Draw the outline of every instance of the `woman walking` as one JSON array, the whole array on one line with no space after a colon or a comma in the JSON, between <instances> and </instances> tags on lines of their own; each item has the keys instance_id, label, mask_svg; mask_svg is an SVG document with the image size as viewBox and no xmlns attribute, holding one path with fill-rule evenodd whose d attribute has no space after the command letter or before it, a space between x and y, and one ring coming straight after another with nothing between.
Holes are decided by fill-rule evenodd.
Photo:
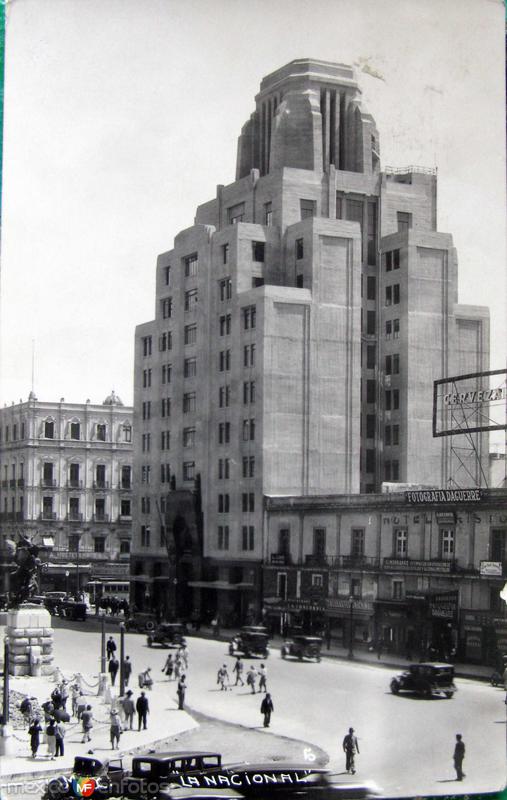
<instances>
[{"instance_id":1,"label":"woman walking","mask_svg":"<svg viewBox=\"0 0 507 800\"><path fill-rule=\"evenodd\" d=\"M28 729L28 732L30 736L30 743L32 758L36 758L37 753L40 743L40 734L42 731L39 718L35 717L32 721Z\"/></svg>"},{"instance_id":2,"label":"woman walking","mask_svg":"<svg viewBox=\"0 0 507 800\"><path fill-rule=\"evenodd\" d=\"M47 726L46 731L47 746L48 748L48 754L51 760L55 760L56 744L56 723L54 719L50 719Z\"/></svg>"},{"instance_id":3,"label":"woman walking","mask_svg":"<svg viewBox=\"0 0 507 800\"><path fill-rule=\"evenodd\" d=\"M173 676L174 666L173 658L172 654L169 654L162 669L162 670L168 678L169 681L171 681Z\"/></svg>"}]
</instances>

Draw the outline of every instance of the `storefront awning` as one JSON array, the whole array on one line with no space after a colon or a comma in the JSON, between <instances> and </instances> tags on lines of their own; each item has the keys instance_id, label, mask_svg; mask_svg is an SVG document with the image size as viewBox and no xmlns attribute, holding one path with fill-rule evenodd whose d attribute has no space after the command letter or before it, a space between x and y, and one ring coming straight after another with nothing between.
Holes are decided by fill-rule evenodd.
<instances>
[{"instance_id":1,"label":"storefront awning","mask_svg":"<svg viewBox=\"0 0 507 800\"><path fill-rule=\"evenodd\" d=\"M232 583L222 580L209 581L197 580L195 581L188 581L188 585L195 588L211 589L229 591L234 591L240 589L254 589L254 584L245 582L236 583Z\"/></svg>"}]
</instances>

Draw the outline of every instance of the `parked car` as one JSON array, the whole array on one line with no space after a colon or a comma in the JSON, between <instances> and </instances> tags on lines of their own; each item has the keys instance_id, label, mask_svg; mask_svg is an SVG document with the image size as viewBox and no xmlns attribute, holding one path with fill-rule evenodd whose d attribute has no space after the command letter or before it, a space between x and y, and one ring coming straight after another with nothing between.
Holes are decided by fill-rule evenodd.
<instances>
[{"instance_id":1,"label":"parked car","mask_svg":"<svg viewBox=\"0 0 507 800\"><path fill-rule=\"evenodd\" d=\"M138 632L145 633L154 630L157 624L156 618L155 614L148 612L135 612L128 617L125 622L126 630L130 632Z\"/></svg>"},{"instance_id":2,"label":"parked car","mask_svg":"<svg viewBox=\"0 0 507 800\"><path fill-rule=\"evenodd\" d=\"M121 786L125 773L121 759L108 760L102 761L93 757L75 756L71 777L61 775L49 780L42 796L42 800L66 800L67 798L75 800L76 796L75 785L75 780L81 778L92 778L95 783L93 792L88 796L97 800L102 800L116 795Z\"/></svg>"},{"instance_id":3,"label":"parked car","mask_svg":"<svg viewBox=\"0 0 507 800\"><path fill-rule=\"evenodd\" d=\"M444 663L425 663L411 664L408 669L391 680L390 686L392 694L397 694L401 691L408 691L422 696L429 699L434 695L443 695L448 698L452 698L457 689L454 683L454 666Z\"/></svg>"},{"instance_id":4,"label":"parked car","mask_svg":"<svg viewBox=\"0 0 507 800\"><path fill-rule=\"evenodd\" d=\"M57 610L59 616L67 619L85 621L87 617L88 608L85 602L77 601L70 599L65 599L60 601Z\"/></svg>"},{"instance_id":5,"label":"parked car","mask_svg":"<svg viewBox=\"0 0 507 800\"><path fill-rule=\"evenodd\" d=\"M185 632L186 634L186 625L182 623L161 623L148 633L147 639L147 643L150 648L154 644L159 644L166 647L178 647L186 645Z\"/></svg>"},{"instance_id":6,"label":"parked car","mask_svg":"<svg viewBox=\"0 0 507 800\"><path fill-rule=\"evenodd\" d=\"M44 598L44 604L47 609L51 615L57 615L61 603L67 596L67 592L51 591L45 593Z\"/></svg>"},{"instance_id":7,"label":"parked car","mask_svg":"<svg viewBox=\"0 0 507 800\"><path fill-rule=\"evenodd\" d=\"M231 639L229 646L229 651L230 655L238 655L242 654L244 657L249 658L254 655L263 658L267 658L269 654L268 646L269 642L269 635L266 627L258 626L245 626L240 629L239 634Z\"/></svg>"},{"instance_id":8,"label":"parked car","mask_svg":"<svg viewBox=\"0 0 507 800\"><path fill-rule=\"evenodd\" d=\"M296 657L300 660L307 659L314 659L320 663L321 657L322 637L302 635L296 635L291 638L286 640L281 647L281 657L284 659L290 656Z\"/></svg>"},{"instance_id":9,"label":"parked car","mask_svg":"<svg viewBox=\"0 0 507 800\"><path fill-rule=\"evenodd\" d=\"M152 798L156 800L162 800L173 796L171 785L177 783L183 775L187 778L205 772L210 773L221 769L221 755L215 752L197 751L175 751L136 756L132 759L132 771L124 777L120 797L127 798Z\"/></svg>"}]
</instances>

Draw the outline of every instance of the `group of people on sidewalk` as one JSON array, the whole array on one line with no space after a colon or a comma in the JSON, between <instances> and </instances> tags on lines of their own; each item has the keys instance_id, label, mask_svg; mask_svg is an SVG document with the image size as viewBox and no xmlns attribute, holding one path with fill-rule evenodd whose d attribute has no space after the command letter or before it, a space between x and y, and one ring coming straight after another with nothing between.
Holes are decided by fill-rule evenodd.
<instances>
[{"instance_id":1,"label":"group of people on sidewalk","mask_svg":"<svg viewBox=\"0 0 507 800\"><path fill-rule=\"evenodd\" d=\"M70 715L67 709L67 703L70 696L72 700L72 706L74 710L75 698L83 695L80 682L76 675L76 682L69 686L69 682L63 679L56 685L48 699L41 704L41 711L36 711L31 698L25 697L19 707L27 724L30 743L31 755L33 759L37 757L43 736L45 736L47 747L47 755L51 760L64 755L65 748L64 744L66 732L65 724L70 722Z\"/></svg>"}]
</instances>

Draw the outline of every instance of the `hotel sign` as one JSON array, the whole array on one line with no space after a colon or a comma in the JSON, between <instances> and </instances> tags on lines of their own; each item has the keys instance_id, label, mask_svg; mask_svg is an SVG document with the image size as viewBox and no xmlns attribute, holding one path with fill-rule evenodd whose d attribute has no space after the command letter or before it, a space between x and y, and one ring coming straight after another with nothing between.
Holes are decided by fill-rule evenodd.
<instances>
[{"instance_id":1,"label":"hotel sign","mask_svg":"<svg viewBox=\"0 0 507 800\"><path fill-rule=\"evenodd\" d=\"M465 504L469 504L481 502L484 498L484 490L477 488L475 489L449 489L415 490L405 492L405 501L409 504L415 505L434 504L446 504L450 503Z\"/></svg>"},{"instance_id":2,"label":"hotel sign","mask_svg":"<svg viewBox=\"0 0 507 800\"><path fill-rule=\"evenodd\" d=\"M384 558L383 563L385 569L405 571L430 572L435 572L450 573L451 571L452 561L446 561L417 560L407 559L398 559Z\"/></svg>"},{"instance_id":3,"label":"hotel sign","mask_svg":"<svg viewBox=\"0 0 507 800\"><path fill-rule=\"evenodd\" d=\"M492 576L501 577L502 575L503 567L502 562L484 561L480 561L480 576Z\"/></svg>"}]
</instances>

